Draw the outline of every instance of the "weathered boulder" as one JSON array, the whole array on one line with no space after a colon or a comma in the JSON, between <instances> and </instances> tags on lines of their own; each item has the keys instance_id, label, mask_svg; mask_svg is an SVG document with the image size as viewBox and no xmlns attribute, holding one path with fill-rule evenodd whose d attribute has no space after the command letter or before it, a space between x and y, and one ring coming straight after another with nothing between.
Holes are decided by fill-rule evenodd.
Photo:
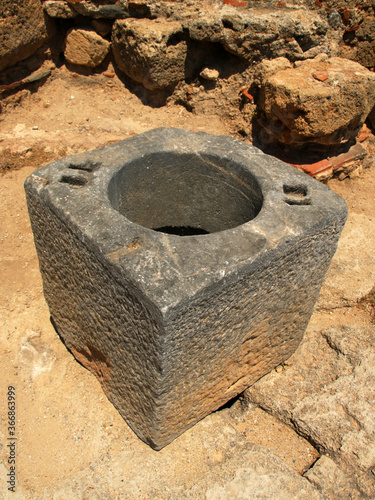
<instances>
[{"instance_id":1,"label":"weathered boulder","mask_svg":"<svg viewBox=\"0 0 375 500\"><path fill-rule=\"evenodd\" d=\"M35 53L35 51L43 45L47 38L47 32L44 20L43 11L39 0L29 0L26 2L23 0L2 0L0 4L0 23L1 27L0 34L0 71L7 67L11 66Z\"/></svg>"},{"instance_id":2,"label":"weathered boulder","mask_svg":"<svg viewBox=\"0 0 375 500\"><path fill-rule=\"evenodd\" d=\"M188 29L190 38L200 41L220 42L226 50L239 57L249 61L258 60L265 57L269 58L286 57L291 60L305 59L327 50L326 34L328 29L328 24L318 14L304 10L291 10L286 12L281 10L266 11L254 10L240 11L226 5L222 10L216 13L204 13L185 22L184 26Z\"/></svg>"},{"instance_id":3,"label":"weathered boulder","mask_svg":"<svg viewBox=\"0 0 375 500\"><path fill-rule=\"evenodd\" d=\"M203 12L199 15L182 23L184 28L188 30L191 39L202 42L202 41L216 43L222 42L223 38L223 28L222 16L220 12L212 13Z\"/></svg>"},{"instance_id":4,"label":"weathered boulder","mask_svg":"<svg viewBox=\"0 0 375 500\"><path fill-rule=\"evenodd\" d=\"M125 0L116 0L108 2L100 1L82 0L84 1L67 1L70 6L76 13L81 15L98 19L120 19L125 18L129 16L127 1Z\"/></svg>"},{"instance_id":5,"label":"weathered boulder","mask_svg":"<svg viewBox=\"0 0 375 500\"><path fill-rule=\"evenodd\" d=\"M147 89L152 90L170 87L185 78L185 65L187 54L187 43L184 39L183 29L179 22L160 19L151 21L147 19L129 19L115 21L112 33L112 46L115 59L119 69L134 80L143 84Z\"/></svg>"},{"instance_id":6,"label":"weathered boulder","mask_svg":"<svg viewBox=\"0 0 375 500\"><path fill-rule=\"evenodd\" d=\"M91 67L95 67L102 63L110 49L110 42L104 39L94 31L86 29L73 29L68 32L66 39L64 54L66 60L72 64Z\"/></svg>"},{"instance_id":7,"label":"weathered boulder","mask_svg":"<svg viewBox=\"0 0 375 500\"><path fill-rule=\"evenodd\" d=\"M366 495L370 495L375 485L375 477L371 472L375 465L375 445L373 439L375 428L375 355L374 351L375 337L375 327L356 326L337 326L321 331L317 329L310 329L296 352L288 361L284 370L278 373L274 372L264 377L246 391L246 397L285 422L291 424L301 434L316 445L320 452L328 454L353 480Z\"/></svg>"},{"instance_id":8,"label":"weathered boulder","mask_svg":"<svg viewBox=\"0 0 375 500\"><path fill-rule=\"evenodd\" d=\"M66 19L74 18L77 14L68 3L67 1L63 0L47 0L43 5L44 12L48 15L53 18L57 18Z\"/></svg>"},{"instance_id":9,"label":"weathered boulder","mask_svg":"<svg viewBox=\"0 0 375 500\"><path fill-rule=\"evenodd\" d=\"M368 68L375 69L375 18L370 16L365 18L363 22L355 32L356 38L358 41L357 49L356 60L363 65Z\"/></svg>"},{"instance_id":10,"label":"weathered boulder","mask_svg":"<svg viewBox=\"0 0 375 500\"><path fill-rule=\"evenodd\" d=\"M261 87L259 105L261 115L259 123L261 127L260 140L265 143L277 143L283 145L304 146L308 144L331 145L336 146L354 139L357 135L375 102L375 74L355 62L340 58L329 58L323 54L314 59L302 61L293 67L283 69L265 77Z\"/></svg>"},{"instance_id":11,"label":"weathered boulder","mask_svg":"<svg viewBox=\"0 0 375 500\"><path fill-rule=\"evenodd\" d=\"M281 57L286 57L292 60L308 58L326 50L326 41L325 37L328 27L327 23L317 14L303 10L287 11L242 14L229 12L223 15L223 46L231 53L248 60L257 60L264 57L270 58Z\"/></svg>"}]
</instances>

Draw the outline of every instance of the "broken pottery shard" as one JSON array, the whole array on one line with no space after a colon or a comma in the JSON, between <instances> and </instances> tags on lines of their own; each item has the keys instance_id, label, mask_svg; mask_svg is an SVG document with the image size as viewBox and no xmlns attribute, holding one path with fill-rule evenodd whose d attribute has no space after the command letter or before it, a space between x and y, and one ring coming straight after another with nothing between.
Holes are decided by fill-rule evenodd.
<instances>
[{"instance_id":1,"label":"broken pottery shard","mask_svg":"<svg viewBox=\"0 0 375 500\"><path fill-rule=\"evenodd\" d=\"M138 436L155 449L160 449L208 414L224 404L289 357L300 344L347 215L346 203L328 188L293 168L253 147L228 137L161 128L131 138L116 144L54 162L31 175L25 183L29 211L44 284L44 293L59 335L78 360L98 377L107 396Z\"/></svg>"}]
</instances>

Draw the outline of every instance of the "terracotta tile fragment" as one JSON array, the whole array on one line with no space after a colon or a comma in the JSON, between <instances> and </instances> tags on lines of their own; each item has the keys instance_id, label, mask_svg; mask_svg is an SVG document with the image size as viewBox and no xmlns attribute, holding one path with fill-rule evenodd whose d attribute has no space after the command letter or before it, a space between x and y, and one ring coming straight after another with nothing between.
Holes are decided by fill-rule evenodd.
<instances>
[{"instance_id":1,"label":"terracotta tile fragment","mask_svg":"<svg viewBox=\"0 0 375 500\"><path fill-rule=\"evenodd\" d=\"M367 151L361 146L362 145L358 143L350 148L348 152L341 154L336 157L330 158L330 162L332 163L333 169L335 171L345 164L358 160L363 159L367 155Z\"/></svg>"},{"instance_id":2,"label":"terracotta tile fragment","mask_svg":"<svg viewBox=\"0 0 375 500\"><path fill-rule=\"evenodd\" d=\"M332 168L332 162L326 159L324 159L320 161L315 163L309 164L294 164L293 166L313 177Z\"/></svg>"},{"instance_id":3,"label":"terracotta tile fragment","mask_svg":"<svg viewBox=\"0 0 375 500\"><path fill-rule=\"evenodd\" d=\"M315 71L312 76L317 80L322 82L328 79L329 77L328 73L327 73L323 71Z\"/></svg>"},{"instance_id":4,"label":"terracotta tile fragment","mask_svg":"<svg viewBox=\"0 0 375 500\"><path fill-rule=\"evenodd\" d=\"M253 100L253 96L249 93L247 88L243 88L245 89L241 89L242 94L250 100Z\"/></svg>"},{"instance_id":5,"label":"terracotta tile fragment","mask_svg":"<svg viewBox=\"0 0 375 500\"><path fill-rule=\"evenodd\" d=\"M224 5L228 5L237 6L246 7L247 3L246 1L242 0L223 0Z\"/></svg>"}]
</instances>

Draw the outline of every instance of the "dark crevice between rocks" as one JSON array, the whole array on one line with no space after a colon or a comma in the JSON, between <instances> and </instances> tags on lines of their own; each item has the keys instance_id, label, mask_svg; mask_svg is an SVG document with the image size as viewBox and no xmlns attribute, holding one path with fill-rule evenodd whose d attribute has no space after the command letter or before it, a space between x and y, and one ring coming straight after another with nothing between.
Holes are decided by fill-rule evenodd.
<instances>
[{"instance_id":1,"label":"dark crevice between rocks","mask_svg":"<svg viewBox=\"0 0 375 500\"><path fill-rule=\"evenodd\" d=\"M201 228L188 226L162 226L164 227L155 228L151 228L155 231L174 235L183 236L203 235L210 234L207 230Z\"/></svg>"},{"instance_id":2,"label":"dark crevice between rocks","mask_svg":"<svg viewBox=\"0 0 375 500\"><path fill-rule=\"evenodd\" d=\"M234 397L229 400L224 404L212 413L215 413L232 408L239 403L241 406L242 408L243 406L243 402L244 400L243 393L240 394Z\"/></svg>"}]
</instances>

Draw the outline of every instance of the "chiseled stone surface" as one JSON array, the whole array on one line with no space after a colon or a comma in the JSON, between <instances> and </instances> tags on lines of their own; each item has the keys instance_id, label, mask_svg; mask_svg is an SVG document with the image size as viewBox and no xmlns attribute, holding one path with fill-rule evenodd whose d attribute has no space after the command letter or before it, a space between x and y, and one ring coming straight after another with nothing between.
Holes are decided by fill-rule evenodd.
<instances>
[{"instance_id":1,"label":"chiseled stone surface","mask_svg":"<svg viewBox=\"0 0 375 500\"><path fill-rule=\"evenodd\" d=\"M375 479L373 472L375 465L375 447L373 438L375 430L375 327L353 326L336 326L325 330L313 329L309 330L299 348L287 363L287 370L265 376L246 391L246 397L285 422L291 424L302 435L312 442L320 452L330 455L345 473L357 486L365 498L373 498Z\"/></svg>"},{"instance_id":2,"label":"chiseled stone surface","mask_svg":"<svg viewBox=\"0 0 375 500\"><path fill-rule=\"evenodd\" d=\"M89 17L96 19L120 19L125 18L129 16L127 1L126 0L122 0L107 2L101 2L95 1L86 0L82 1L74 1L68 2L70 6L77 14Z\"/></svg>"},{"instance_id":3,"label":"chiseled stone surface","mask_svg":"<svg viewBox=\"0 0 375 500\"><path fill-rule=\"evenodd\" d=\"M64 54L65 58L69 63L79 65L91 67L95 67L102 63L104 59L109 52L111 43L104 39L93 30L83 29L73 29L68 32L66 39Z\"/></svg>"},{"instance_id":4,"label":"chiseled stone surface","mask_svg":"<svg viewBox=\"0 0 375 500\"><path fill-rule=\"evenodd\" d=\"M0 4L0 71L34 54L37 49L40 48L47 39L47 32L44 20L43 11L40 0L30 0L26 2L23 0L2 0Z\"/></svg>"},{"instance_id":5,"label":"chiseled stone surface","mask_svg":"<svg viewBox=\"0 0 375 500\"><path fill-rule=\"evenodd\" d=\"M43 8L45 13L51 17L56 18L69 19L73 18L77 15L73 8L69 5L67 1L61 0L48 0L43 3Z\"/></svg>"},{"instance_id":6,"label":"chiseled stone surface","mask_svg":"<svg viewBox=\"0 0 375 500\"><path fill-rule=\"evenodd\" d=\"M346 203L326 187L276 159L231 138L164 128L145 133L114 145L58 161L33 173L25 183L30 215L44 283L45 296L58 331L75 356L99 378L106 394L139 437L156 449L162 448L180 434L291 356L301 341L346 218ZM152 229L184 227L210 232L183 237Z\"/></svg>"}]
</instances>

